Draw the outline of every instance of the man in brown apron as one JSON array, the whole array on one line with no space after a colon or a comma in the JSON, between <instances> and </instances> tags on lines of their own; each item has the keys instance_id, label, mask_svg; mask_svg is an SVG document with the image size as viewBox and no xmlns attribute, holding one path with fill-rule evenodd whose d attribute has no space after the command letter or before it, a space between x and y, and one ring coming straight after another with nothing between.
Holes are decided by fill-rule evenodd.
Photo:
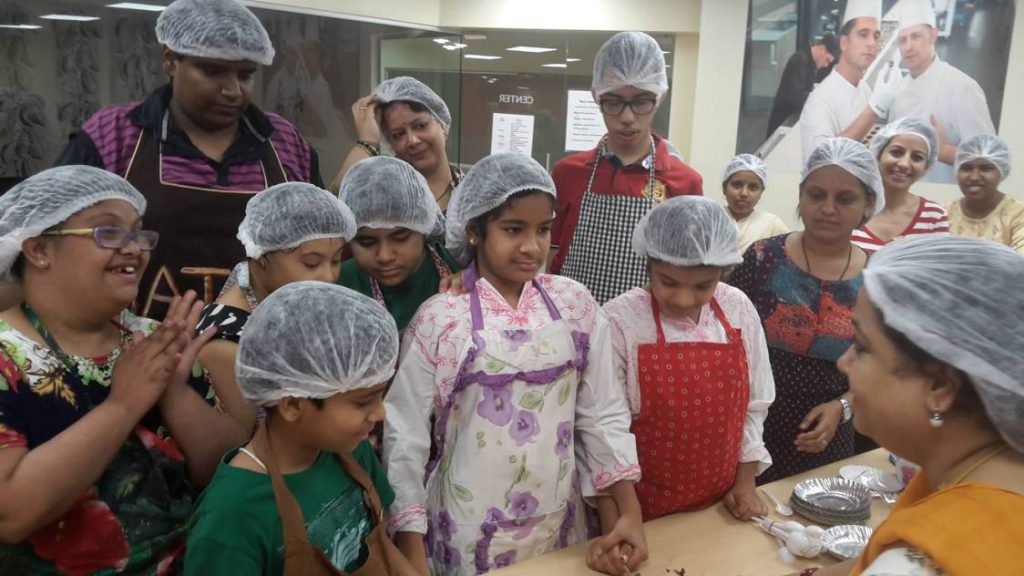
<instances>
[{"instance_id":1,"label":"man in brown apron","mask_svg":"<svg viewBox=\"0 0 1024 576\"><path fill-rule=\"evenodd\" d=\"M144 102L114 105L101 110L88 120L58 160L58 164L92 164L123 176L141 191L149 203L145 226L161 233L161 240L141 281L137 305L141 314L160 319L170 298L191 288L208 300L214 296L233 265L245 257L235 234L250 196L274 184L292 180L306 181L323 187L316 154L292 125L278 116L260 111L251 101L255 73L260 65L271 65L275 53L266 31L254 14L236 0L176 0L157 19L156 35L163 48L163 68L170 82L149 95Z\"/></svg>"}]
</instances>

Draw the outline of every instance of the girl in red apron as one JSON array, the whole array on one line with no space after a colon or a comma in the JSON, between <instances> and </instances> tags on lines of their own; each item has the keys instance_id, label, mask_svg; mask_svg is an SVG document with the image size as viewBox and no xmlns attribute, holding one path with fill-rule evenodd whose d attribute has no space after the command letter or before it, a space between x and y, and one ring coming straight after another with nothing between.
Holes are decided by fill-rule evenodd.
<instances>
[{"instance_id":1,"label":"girl in red apron","mask_svg":"<svg viewBox=\"0 0 1024 576\"><path fill-rule=\"evenodd\" d=\"M736 229L725 209L703 197L681 197L668 200L652 210L634 229L633 250L647 260L652 282L646 287L632 289L603 306L612 326L615 372L630 406L643 478L636 486L645 521L676 512L702 508L722 500L735 518L746 519L769 512L755 493L755 477L772 463L762 440L763 423L775 392L764 334L755 308L742 292L720 281L727 269L741 262Z\"/></svg>"},{"instance_id":2,"label":"girl in red apron","mask_svg":"<svg viewBox=\"0 0 1024 576\"><path fill-rule=\"evenodd\" d=\"M427 558L435 574L477 575L587 540L583 494L596 489L610 494L620 515L605 527L607 536L593 545L587 565L614 574L636 567L647 555L633 482L639 477L627 406L611 376L610 335L607 322L590 293L574 280L538 273L548 254L555 193L549 174L527 155L502 154L485 158L468 173L448 208L447 246L468 268L463 278L463 293L435 295L421 306L404 335L398 370L386 399L384 454L388 476L396 492L391 529L398 533L398 544L410 558Z\"/></svg>"}]
</instances>

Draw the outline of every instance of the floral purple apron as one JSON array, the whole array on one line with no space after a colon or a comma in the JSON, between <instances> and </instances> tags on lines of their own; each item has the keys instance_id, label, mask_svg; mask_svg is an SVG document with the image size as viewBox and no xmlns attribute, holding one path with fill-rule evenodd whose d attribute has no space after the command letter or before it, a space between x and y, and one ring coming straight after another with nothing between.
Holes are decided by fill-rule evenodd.
<instances>
[{"instance_id":1,"label":"floral purple apron","mask_svg":"<svg viewBox=\"0 0 1024 576\"><path fill-rule=\"evenodd\" d=\"M578 385L587 360L589 337L564 320L549 296L535 279L532 284L542 297L553 322L535 330L485 330L476 280L476 268L470 267L463 280L470 292L473 337L446 403L438 411L434 429L438 454L427 467L428 519L427 547L433 573L449 575L476 575L580 542L586 537L584 511L580 495L573 440Z\"/></svg>"}]
</instances>

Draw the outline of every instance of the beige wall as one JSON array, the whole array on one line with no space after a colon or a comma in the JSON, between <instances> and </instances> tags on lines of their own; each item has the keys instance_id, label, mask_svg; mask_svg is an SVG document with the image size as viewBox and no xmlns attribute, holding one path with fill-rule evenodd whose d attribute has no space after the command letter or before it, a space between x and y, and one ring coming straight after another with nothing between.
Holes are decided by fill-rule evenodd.
<instances>
[{"instance_id":1,"label":"beige wall","mask_svg":"<svg viewBox=\"0 0 1024 576\"><path fill-rule=\"evenodd\" d=\"M341 18L376 21L433 28L439 27L441 0L267 0L243 0L247 5L271 9L275 8L326 15L335 15Z\"/></svg>"},{"instance_id":2,"label":"beige wall","mask_svg":"<svg viewBox=\"0 0 1024 576\"><path fill-rule=\"evenodd\" d=\"M440 26L455 28L508 28L570 30L643 30L651 32L698 32L701 0L650 0L636 1L614 0L441 0ZM728 3L736 0L724 0Z\"/></svg>"}]
</instances>

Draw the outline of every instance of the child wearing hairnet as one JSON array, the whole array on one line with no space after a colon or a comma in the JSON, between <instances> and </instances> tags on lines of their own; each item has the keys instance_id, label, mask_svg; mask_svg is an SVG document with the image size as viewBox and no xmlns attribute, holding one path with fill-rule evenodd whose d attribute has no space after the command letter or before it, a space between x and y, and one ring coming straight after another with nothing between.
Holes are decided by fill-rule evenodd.
<instances>
[{"instance_id":1,"label":"child wearing hairnet","mask_svg":"<svg viewBox=\"0 0 1024 576\"><path fill-rule=\"evenodd\" d=\"M558 190L557 213L552 230L552 254L550 271L573 279L585 285L599 303L604 303L631 288L645 284L648 280L645 261L630 251L629 236L636 224L651 208L669 197L703 194L701 176L672 153L667 141L652 131L652 121L668 90L668 80L663 52L655 38L641 32L621 32L611 37L596 54L593 69L592 94L601 111L607 132L594 149L574 154L559 161L553 169L552 176Z\"/></svg>"},{"instance_id":2,"label":"child wearing hairnet","mask_svg":"<svg viewBox=\"0 0 1024 576\"><path fill-rule=\"evenodd\" d=\"M392 503L395 495L366 437L384 417L383 392L394 371L399 339L393 318L375 302L344 287L316 280L288 284L268 296L250 316L239 344L235 378L246 401L262 408L268 413L248 444L226 454L197 506L186 552L185 574L263 574L278 575L341 574L363 569L372 574L411 574L415 572L384 535L382 510Z\"/></svg>"},{"instance_id":3,"label":"child wearing hairnet","mask_svg":"<svg viewBox=\"0 0 1024 576\"><path fill-rule=\"evenodd\" d=\"M1010 151L1005 141L994 135L980 134L960 143L954 167L963 198L951 202L945 206L949 220L950 232L955 235L983 238L1008 246L1024 254L1024 202L999 191L1001 182L1009 175L1012 163Z\"/></svg>"},{"instance_id":4,"label":"child wearing hairnet","mask_svg":"<svg viewBox=\"0 0 1024 576\"><path fill-rule=\"evenodd\" d=\"M423 303L404 335L398 371L385 401L390 416L385 420L384 456L389 478L397 493L391 526L405 554L442 575L477 575L587 540L583 495L609 501L603 537L589 550L588 566L617 575L636 566L647 557L640 512L632 485L640 476L626 403L612 379L610 325L585 287L567 278L539 273L548 254L555 197L554 184L544 168L526 155L500 154L484 158L469 171L449 206L446 245L467 268L461 294L441 293Z\"/></svg>"},{"instance_id":5,"label":"child wearing hairnet","mask_svg":"<svg viewBox=\"0 0 1024 576\"><path fill-rule=\"evenodd\" d=\"M651 211L637 226L632 241L634 251L647 260L651 279L649 285L631 290L603 305L612 327L615 374L630 407L643 477L636 487L645 521L681 511L703 508L721 500L732 515L743 520L769 513L755 493L755 477L773 463L762 439L764 422L775 394L766 341L757 311L743 292L720 281L728 269L742 262L735 226L724 209L709 198L683 197L666 201Z\"/></svg>"},{"instance_id":6,"label":"child wearing hairnet","mask_svg":"<svg viewBox=\"0 0 1024 576\"><path fill-rule=\"evenodd\" d=\"M750 154L741 154L734 157L725 168L722 177L722 189L727 203L728 213L733 219L739 233L739 246L742 255L753 242L789 232L788 226L777 215L757 208L767 184L767 165L760 157Z\"/></svg>"},{"instance_id":7,"label":"child wearing hairnet","mask_svg":"<svg viewBox=\"0 0 1024 576\"><path fill-rule=\"evenodd\" d=\"M350 245L353 257L342 265L339 283L373 298L388 309L394 318L400 332L404 330L421 304L439 291L441 280L462 269L443 245L445 221L424 177L409 164L396 158L379 156L357 162L343 178L339 195L342 201L352 209L358 228L357 234Z\"/></svg>"}]
</instances>

